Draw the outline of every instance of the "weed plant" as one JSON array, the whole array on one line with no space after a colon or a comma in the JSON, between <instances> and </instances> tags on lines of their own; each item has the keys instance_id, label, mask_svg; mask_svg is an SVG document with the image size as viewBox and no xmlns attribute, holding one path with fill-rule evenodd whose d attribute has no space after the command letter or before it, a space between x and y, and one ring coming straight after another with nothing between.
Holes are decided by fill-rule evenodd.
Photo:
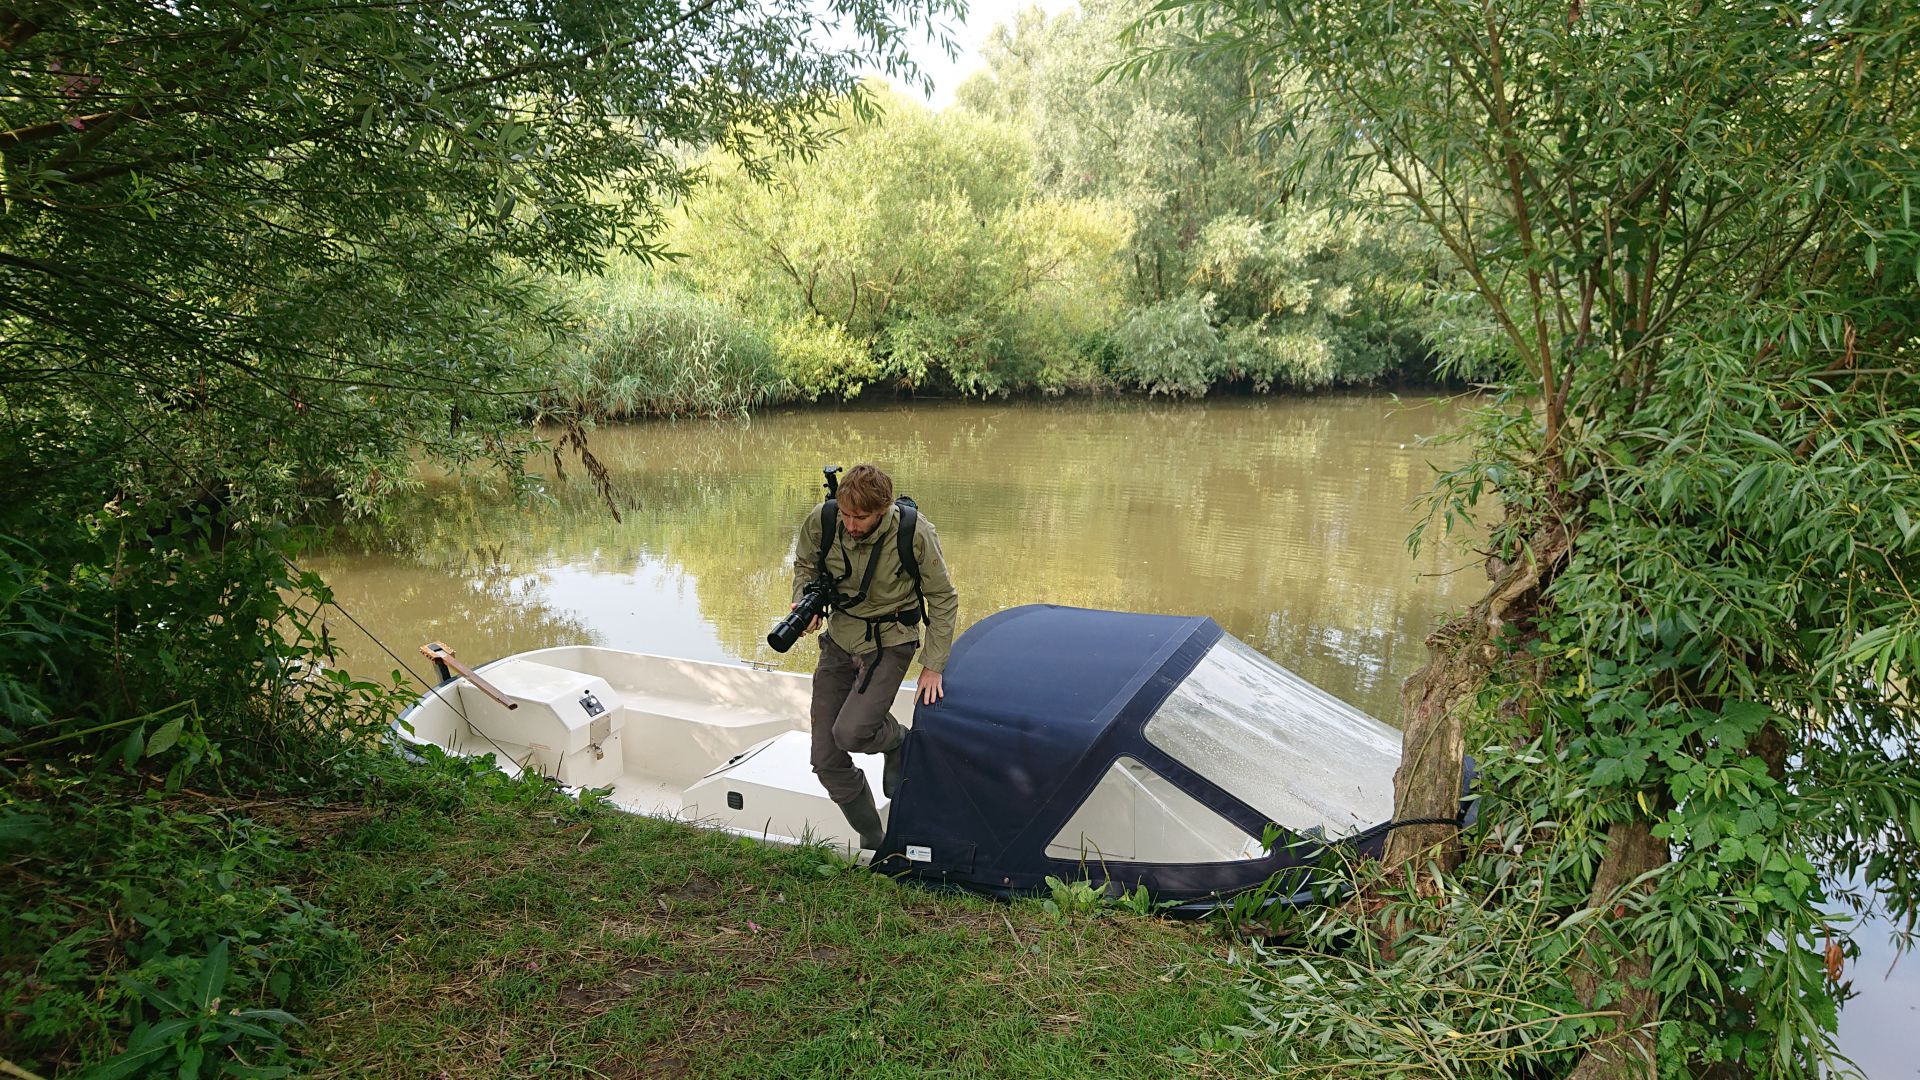
<instances>
[{"instance_id":1,"label":"weed plant","mask_svg":"<svg viewBox=\"0 0 1920 1080\"><path fill-rule=\"evenodd\" d=\"M700 296L650 277L644 270L625 265L571 287L568 298L580 317L578 342L560 353L554 373L556 388L547 395L548 408L595 419L737 415L787 397L791 393L770 341L759 328L719 300Z\"/></svg>"},{"instance_id":2,"label":"weed plant","mask_svg":"<svg viewBox=\"0 0 1920 1080\"><path fill-rule=\"evenodd\" d=\"M1376 862L1339 863L1326 869L1319 885L1346 901L1275 911L1270 937L1249 939L1241 958L1247 1019L1227 1029L1244 1037L1249 1053L1285 1076L1321 1076L1338 1069L1358 1075L1464 1078L1563 1074L1608 1010L1583 1010L1569 985L1569 932L1586 918L1568 919L1541 895L1542 881L1519 873L1517 861L1508 861L1497 902L1450 879L1387 877Z\"/></svg>"},{"instance_id":3,"label":"weed plant","mask_svg":"<svg viewBox=\"0 0 1920 1080\"><path fill-rule=\"evenodd\" d=\"M294 1017L274 1007L289 1000L300 980L350 944L317 909L280 882L294 861L284 837L247 814L130 777L105 786L99 778L65 777L46 769L16 786L7 797L8 856L16 871L0 893L15 922L0 958L11 977L0 991L0 1011L6 1015L7 1056L54 1075L87 1061L102 1064L97 1075L283 1075L283 1033ZM263 1003L236 1012L234 1002Z\"/></svg>"},{"instance_id":4,"label":"weed plant","mask_svg":"<svg viewBox=\"0 0 1920 1080\"><path fill-rule=\"evenodd\" d=\"M95 1065L99 1075L274 1075L284 1071L283 1031L293 1017L277 1008L295 995L303 974L324 965L346 944L322 912L298 896L288 880L298 862L282 836L250 812L261 800L326 799L360 784L370 735L392 714L390 689L337 670L316 610L327 594L317 579L294 569L296 533L228 528L216 512L157 513L130 501L67 520L48 516L36 525L42 546L0 549L0 857L0 1056L21 1069L64 1075Z\"/></svg>"}]
</instances>

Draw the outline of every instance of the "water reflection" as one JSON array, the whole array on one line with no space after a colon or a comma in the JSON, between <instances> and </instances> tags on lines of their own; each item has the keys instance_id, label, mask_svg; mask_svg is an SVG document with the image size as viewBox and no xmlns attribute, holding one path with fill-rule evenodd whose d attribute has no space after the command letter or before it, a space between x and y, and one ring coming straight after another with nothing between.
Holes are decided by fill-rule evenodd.
<instances>
[{"instance_id":1,"label":"water reflection","mask_svg":"<svg viewBox=\"0 0 1920 1080\"><path fill-rule=\"evenodd\" d=\"M1472 556L1437 548L1414 560L1404 549L1415 497L1427 488L1438 453L1421 440L1460 423L1459 412L1442 403L1356 396L1201 403L938 404L761 415L750 421L634 425L597 431L593 449L612 472L627 520L616 524L581 477L548 482L548 501L518 506L501 487L430 476L397 530L373 549L342 550L314 561L347 609L402 656L427 637L442 637L472 660L580 640L687 656L763 660L798 671L811 665L808 646L782 657L767 649L762 635L786 607L794 526L818 496L821 463L881 462L936 524L962 596L962 627L1002 607L1038 601L1149 612L1210 614L1230 632L1332 692L1391 723L1397 718L1397 683L1422 662L1421 638L1445 612L1471 603L1485 583L1478 573L1447 574ZM353 661L382 656L349 628L335 627Z\"/></svg>"}]
</instances>

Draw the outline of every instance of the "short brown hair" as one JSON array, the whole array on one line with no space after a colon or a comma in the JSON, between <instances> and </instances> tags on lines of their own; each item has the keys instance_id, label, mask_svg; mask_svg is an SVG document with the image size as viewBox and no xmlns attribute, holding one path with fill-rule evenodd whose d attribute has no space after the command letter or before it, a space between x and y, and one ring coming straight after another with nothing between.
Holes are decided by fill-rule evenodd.
<instances>
[{"instance_id":1,"label":"short brown hair","mask_svg":"<svg viewBox=\"0 0 1920 1080\"><path fill-rule=\"evenodd\" d=\"M888 475L872 464L859 464L850 469L838 485L838 502L851 512L865 514L884 509L894 501L892 481Z\"/></svg>"}]
</instances>

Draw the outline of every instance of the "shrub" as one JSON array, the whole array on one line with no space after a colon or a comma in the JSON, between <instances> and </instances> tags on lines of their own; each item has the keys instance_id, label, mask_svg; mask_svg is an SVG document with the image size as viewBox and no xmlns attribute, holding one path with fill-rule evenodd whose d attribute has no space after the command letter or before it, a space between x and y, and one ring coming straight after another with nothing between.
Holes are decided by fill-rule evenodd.
<instances>
[{"instance_id":1,"label":"shrub","mask_svg":"<svg viewBox=\"0 0 1920 1080\"><path fill-rule=\"evenodd\" d=\"M881 335L884 374L910 389L920 387L945 366L959 331L952 320L936 315L909 315L891 323Z\"/></svg>"},{"instance_id":2,"label":"shrub","mask_svg":"<svg viewBox=\"0 0 1920 1080\"><path fill-rule=\"evenodd\" d=\"M1397 335L1385 323L1366 328L1344 325L1321 314L1268 316L1224 327L1216 325L1213 295L1188 293L1133 311L1113 335L1105 369L1117 384L1154 393L1200 396L1216 383L1244 381L1263 394L1275 388L1305 390L1374 380L1401 363L1403 352L1419 347L1412 335Z\"/></svg>"},{"instance_id":3,"label":"shrub","mask_svg":"<svg viewBox=\"0 0 1920 1080\"><path fill-rule=\"evenodd\" d=\"M353 942L284 885L265 883L289 865L286 837L247 818L178 801L156 802L136 797L124 782L96 776L79 785L46 775L17 782L0 803L0 847L38 886L0 889L16 927L0 952L0 966L21 977L0 979L5 1041L32 1064L110 1058L95 1075L286 1075L282 1029L296 1019L277 1009L245 1007L245 1002L287 1002L310 972Z\"/></svg>"},{"instance_id":4,"label":"shrub","mask_svg":"<svg viewBox=\"0 0 1920 1080\"><path fill-rule=\"evenodd\" d=\"M884 375L883 366L866 347L852 338L838 324L810 315L804 319L783 325L775 334L774 345L781 373L796 392L811 402L824 394L850 399L857 397L865 386Z\"/></svg>"},{"instance_id":5,"label":"shrub","mask_svg":"<svg viewBox=\"0 0 1920 1080\"><path fill-rule=\"evenodd\" d=\"M1331 852L1316 884L1335 903L1269 909L1278 948L1250 941L1240 957L1247 1021L1227 1030L1261 1045L1270 1072L1279 1076L1443 1076L1471 1080L1533 1075L1565 1075L1579 1047L1601 1027L1605 1013L1583 1009L1570 987L1572 953L1564 939L1583 920L1565 916L1542 894L1543 881L1523 874L1500 874L1509 902L1494 904L1454 884L1435 890L1434 881L1385 876L1377 862L1347 863Z\"/></svg>"},{"instance_id":6,"label":"shrub","mask_svg":"<svg viewBox=\"0 0 1920 1080\"><path fill-rule=\"evenodd\" d=\"M1277 331L1269 330L1263 320L1235 327L1222 336L1220 378L1249 380L1256 391L1266 392L1277 384L1288 388L1309 389L1324 386L1335 380L1337 364L1337 353L1334 336L1325 325L1316 321L1290 320L1288 325Z\"/></svg>"},{"instance_id":7,"label":"shrub","mask_svg":"<svg viewBox=\"0 0 1920 1080\"><path fill-rule=\"evenodd\" d=\"M1025 342L1009 335L1019 330L1014 312L915 313L889 324L883 335L887 374L898 374L908 388L929 384L967 396L983 396L1030 388L1039 362Z\"/></svg>"},{"instance_id":8,"label":"shrub","mask_svg":"<svg viewBox=\"0 0 1920 1080\"><path fill-rule=\"evenodd\" d=\"M6 524L36 518L34 546L12 541L0 548L0 777L0 853L15 872L0 876L0 1039L10 1057L40 1068L109 1059L99 1074L284 1075L281 1033L291 1015L245 1004L286 1002L304 973L346 943L319 911L270 879L289 865L282 835L191 790L253 781L304 794L334 784L336 771L392 716L393 697L338 670L311 610L326 592L317 578L292 569L293 532L242 525L221 509L177 510L132 495L86 510L83 496L54 490L29 507L9 506Z\"/></svg>"},{"instance_id":9,"label":"shrub","mask_svg":"<svg viewBox=\"0 0 1920 1080\"><path fill-rule=\"evenodd\" d=\"M1202 396L1219 373L1223 358L1221 339L1211 320L1214 301L1211 294L1184 294L1133 311L1113 334L1118 358L1110 374L1123 386L1146 390L1150 394Z\"/></svg>"}]
</instances>

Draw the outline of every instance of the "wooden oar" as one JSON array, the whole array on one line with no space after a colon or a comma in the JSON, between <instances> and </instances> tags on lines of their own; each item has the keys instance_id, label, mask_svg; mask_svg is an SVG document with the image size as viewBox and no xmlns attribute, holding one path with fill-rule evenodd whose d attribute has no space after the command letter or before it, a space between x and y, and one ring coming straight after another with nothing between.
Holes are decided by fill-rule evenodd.
<instances>
[{"instance_id":1,"label":"wooden oar","mask_svg":"<svg viewBox=\"0 0 1920 1080\"><path fill-rule=\"evenodd\" d=\"M449 677L447 673L449 668L466 678L473 686L510 710L517 709L518 703L507 696L466 665L456 659L452 649L437 641L420 645L420 653L435 663L444 678Z\"/></svg>"}]
</instances>

